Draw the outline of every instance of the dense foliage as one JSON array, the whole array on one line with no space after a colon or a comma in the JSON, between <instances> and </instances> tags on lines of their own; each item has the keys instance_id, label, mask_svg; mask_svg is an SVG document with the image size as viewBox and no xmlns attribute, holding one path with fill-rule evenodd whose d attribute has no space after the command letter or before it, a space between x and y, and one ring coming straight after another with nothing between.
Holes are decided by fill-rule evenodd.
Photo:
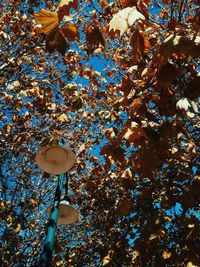
<instances>
[{"instance_id":1,"label":"dense foliage","mask_svg":"<svg viewBox=\"0 0 200 267\"><path fill-rule=\"evenodd\" d=\"M200 181L197 171L199 161L198 132L198 100L200 80L199 70L200 42L199 29L200 25L199 0L135 0L109 1L75 0L45 1L36 0L8 1L4 0L0 2L1 12L1 42L0 91L1 175L0 225L1 245L1 267L37 266L45 235L47 217L44 210L52 203L55 190L56 179L40 170L35 163L35 154L41 146L48 145L51 141L63 137L66 146L76 154L76 164L70 172L69 195L73 203L80 211L80 220L72 226L59 226L57 230L54 255L52 266L69 266L73 267L92 266L128 267L133 266L143 267L154 266L200 266L200 226L199 203Z\"/></svg>"}]
</instances>

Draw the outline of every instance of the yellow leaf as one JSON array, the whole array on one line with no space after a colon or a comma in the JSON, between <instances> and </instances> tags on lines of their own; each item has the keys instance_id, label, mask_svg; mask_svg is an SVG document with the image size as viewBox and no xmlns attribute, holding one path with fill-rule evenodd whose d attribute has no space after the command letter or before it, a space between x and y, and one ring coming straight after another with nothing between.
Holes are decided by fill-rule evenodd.
<instances>
[{"instance_id":1,"label":"yellow leaf","mask_svg":"<svg viewBox=\"0 0 200 267\"><path fill-rule=\"evenodd\" d=\"M163 259L167 259L171 257L171 252L165 251L164 251L162 255Z\"/></svg>"},{"instance_id":2,"label":"yellow leaf","mask_svg":"<svg viewBox=\"0 0 200 267\"><path fill-rule=\"evenodd\" d=\"M65 115L64 113L60 115L57 120L60 122L64 122L68 120L68 116L67 118L66 113Z\"/></svg>"},{"instance_id":3,"label":"yellow leaf","mask_svg":"<svg viewBox=\"0 0 200 267\"><path fill-rule=\"evenodd\" d=\"M198 267L198 266L193 264L192 262L188 262L187 266L185 267Z\"/></svg>"},{"instance_id":4,"label":"yellow leaf","mask_svg":"<svg viewBox=\"0 0 200 267\"><path fill-rule=\"evenodd\" d=\"M6 209L5 205L3 201L0 201L0 206L2 211L4 211Z\"/></svg>"},{"instance_id":5,"label":"yellow leaf","mask_svg":"<svg viewBox=\"0 0 200 267\"><path fill-rule=\"evenodd\" d=\"M7 218L7 223L11 223L12 225L12 218L13 217L9 216Z\"/></svg>"},{"instance_id":6,"label":"yellow leaf","mask_svg":"<svg viewBox=\"0 0 200 267\"><path fill-rule=\"evenodd\" d=\"M48 32L56 28L59 24L58 14L53 12L50 12L46 10L40 10L38 14L35 15L35 17L36 23L41 24L42 24L42 27L40 28L40 32Z\"/></svg>"},{"instance_id":7,"label":"yellow leaf","mask_svg":"<svg viewBox=\"0 0 200 267\"><path fill-rule=\"evenodd\" d=\"M63 266L63 261L62 260L58 260L57 262L56 260L56 266Z\"/></svg>"},{"instance_id":8,"label":"yellow leaf","mask_svg":"<svg viewBox=\"0 0 200 267\"><path fill-rule=\"evenodd\" d=\"M111 260L113 256L114 252L113 250L109 250L108 255L103 258L102 266L103 265L104 266L108 264Z\"/></svg>"},{"instance_id":9,"label":"yellow leaf","mask_svg":"<svg viewBox=\"0 0 200 267\"><path fill-rule=\"evenodd\" d=\"M52 134L54 135L52 136L58 136L59 132L58 130L54 129Z\"/></svg>"},{"instance_id":10,"label":"yellow leaf","mask_svg":"<svg viewBox=\"0 0 200 267\"><path fill-rule=\"evenodd\" d=\"M21 224L17 224L17 226L14 231L17 233L21 231Z\"/></svg>"},{"instance_id":11,"label":"yellow leaf","mask_svg":"<svg viewBox=\"0 0 200 267\"><path fill-rule=\"evenodd\" d=\"M31 199L29 200L30 204L34 205L37 204L37 201L33 200L35 199Z\"/></svg>"},{"instance_id":12,"label":"yellow leaf","mask_svg":"<svg viewBox=\"0 0 200 267\"><path fill-rule=\"evenodd\" d=\"M103 266L104 266L110 262L111 259L108 254L105 258L104 256L103 262Z\"/></svg>"}]
</instances>

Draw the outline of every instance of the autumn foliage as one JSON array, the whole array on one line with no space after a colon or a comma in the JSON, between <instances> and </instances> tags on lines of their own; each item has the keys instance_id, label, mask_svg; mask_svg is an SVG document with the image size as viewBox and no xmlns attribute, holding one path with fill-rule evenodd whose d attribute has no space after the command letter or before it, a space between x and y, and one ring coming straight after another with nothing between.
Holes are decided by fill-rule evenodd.
<instances>
[{"instance_id":1,"label":"autumn foliage","mask_svg":"<svg viewBox=\"0 0 200 267\"><path fill-rule=\"evenodd\" d=\"M1 174L1 214L1 256L0 263L2 267L37 266L45 237L46 209L52 203L57 179L45 173L36 166L34 158L37 150L62 137L66 146L76 154L76 164L69 174L69 196L72 202L80 210L80 220L72 226L59 226L57 230L55 249L52 266L69 266L73 267L90 266L129 267L200 266L200 225L199 202L200 179L198 175L199 151L199 121L198 117L200 76L199 72L200 42L199 27L200 23L199 0L161 0L85 1L77 0L43 1L2 1L0 5L2 11L0 36L1 40L0 92Z\"/></svg>"}]
</instances>

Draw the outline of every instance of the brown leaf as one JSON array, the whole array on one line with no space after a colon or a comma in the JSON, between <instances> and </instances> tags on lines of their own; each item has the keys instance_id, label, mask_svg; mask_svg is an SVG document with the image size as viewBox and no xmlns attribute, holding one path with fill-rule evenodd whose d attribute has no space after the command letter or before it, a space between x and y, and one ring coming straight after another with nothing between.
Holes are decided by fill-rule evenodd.
<instances>
[{"instance_id":1,"label":"brown leaf","mask_svg":"<svg viewBox=\"0 0 200 267\"><path fill-rule=\"evenodd\" d=\"M105 46L105 42L103 36L100 31L98 27L96 26L91 25L87 26L85 30L86 32L86 42L88 54L90 54L94 52L94 50L100 46L100 43L104 48Z\"/></svg>"},{"instance_id":2,"label":"brown leaf","mask_svg":"<svg viewBox=\"0 0 200 267\"><path fill-rule=\"evenodd\" d=\"M125 127L120 136L121 136L122 139L124 139L128 140L129 143L139 144L141 140L148 139L145 132L138 123L134 122L131 122Z\"/></svg>"},{"instance_id":3,"label":"brown leaf","mask_svg":"<svg viewBox=\"0 0 200 267\"><path fill-rule=\"evenodd\" d=\"M197 76L187 84L185 89L184 92L184 96L189 98L192 99L198 97L200 94L200 75L198 76Z\"/></svg>"},{"instance_id":4,"label":"brown leaf","mask_svg":"<svg viewBox=\"0 0 200 267\"><path fill-rule=\"evenodd\" d=\"M167 4L171 4L172 0L161 0L162 3Z\"/></svg>"},{"instance_id":5,"label":"brown leaf","mask_svg":"<svg viewBox=\"0 0 200 267\"><path fill-rule=\"evenodd\" d=\"M78 11L78 0L61 0L59 5L58 8L58 15L60 20L62 20L62 19L66 14L68 17L69 13L71 7L72 8L77 11Z\"/></svg>"},{"instance_id":6,"label":"brown leaf","mask_svg":"<svg viewBox=\"0 0 200 267\"><path fill-rule=\"evenodd\" d=\"M35 14L34 18L35 18L36 23L41 24L42 24L42 28L40 28L40 32L44 32L42 33L48 32L54 29L59 25L58 14L45 10L40 10L38 14Z\"/></svg>"},{"instance_id":7,"label":"brown leaf","mask_svg":"<svg viewBox=\"0 0 200 267\"><path fill-rule=\"evenodd\" d=\"M66 26L61 28L60 31L63 36L64 37L68 39L68 41L74 41L75 39L79 39L79 34L77 26L74 24L70 24Z\"/></svg>"},{"instance_id":8,"label":"brown leaf","mask_svg":"<svg viewBox=\"0 0 200 267\"><path fill-rule=\"evenodd\" d=\"M69 46L65 40L65 39L61 33L57 30L54 31L52 31L47 35L46 40L46 48L50 53L55 51L55 50L59 51L62 55L64 55L67 48L68 50Z\"/></svg>"},{"instance_id":9,"label":"brown leaf","mask_svg":"<svg viewBox=\"0 0 200 267\"><path fill-rule=\"evenodd\" d=\"M134 209L134 204L133 200L129 199L123 199L121 200L120 200L117 208L116 209L116 215L121 216L126 216L130 215L130 214Z\"/></svg>"},{"instance_id":10,"label":"brown leaf","mask_svg":"<svg viewBox=\"0 0 200 267\"><path fill-rule=\"evenodd\" d=\"M158 81L160 86L160 83L163 83L164 84L173 82L178 77L180 73L180 70L174 65L168 62L167 64L162 66L158 74Z\"/></svg>"},{"instance_id":11,"label":"brown leaf","mask_svg":"<svg viewBox=\"0 0 200 267\"><path fill-rule=\"evenodd\" d=\"M184 54L187 56L199 57L200 55L200 47L192 40L186 37L178 35L170 35L169 37L164 40L160 47L160 54L165 57L163 58L168 58L171 54L175 53L178 56Z\"/></svg>"},{"instance_id":12,"label":"brown leaf","mask_svg":"<svg viewBox=\"0 0 200 267\"><path fill-rule=\"evenodd\" d=\"M143 147L138 155L138 159L136 163L135 161L135 168L139 170L145 177L149 177L149 178L153 177L154 172L155 172L162 162L157 150L152 147L150 148L144 147L144 149ZM133 153L133 160L135 159L135 155Z\"/></svg>"},{"instance_id":13,"label":"brown leaf","mask_svg":"<svg viewBox=\"0 0 200 267\"><path fill-rule=\"evenodd\" d=\"M138 30L137 29L133 35L132 35L131 39L130 44L133 48L132 53L132 62L133 64L137 64L142 61L145 55L148 51L151 46L151 45L148 39Z\"/></svg>"},{"instance_id":14,"label":"brown leaf","mask_svg":"<svg viewBox=\"0 0 200 267\"><path fill-rule=\"evenodd\" d=\"M110 160L111 163L116 162L120 163L120 165L125 163L125 159L124 150L120 147L118 147L113 145L107 144L109 145L105 145L102 149L101 147L101 151L100 153L101 155L105 155L106 158Z\"/></svg>"}]
</instances>

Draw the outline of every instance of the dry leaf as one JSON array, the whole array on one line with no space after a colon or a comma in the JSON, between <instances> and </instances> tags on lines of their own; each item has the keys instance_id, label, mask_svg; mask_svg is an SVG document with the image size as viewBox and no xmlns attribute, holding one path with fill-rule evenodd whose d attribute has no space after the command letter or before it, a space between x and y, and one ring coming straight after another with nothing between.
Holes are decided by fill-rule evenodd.
<instances>
[{"instance_id":1,"label":"dry leaf","mask_svg":"<svg viewBox=\"0 0 200 267\"><path fill-rule=\"evenodd\" d=\"M124 150L120 147L119 147L112 145L108 144L101 148L101 152L100 153L101 155L105 155L108 160L112 163L114 162L118 162L120 165L124 165L125 161L125 159Z\"/></svg>"},{"instance_id":2,"label":"dry leaf","mask_svg":"<svg viewBox=\"0 0 200 267\"><path fill-rule=\"evenodd\" d=\"M57 260L56 262L56 266L59 266L57 267L62 266L63 266L63 262L64 264L63 260Z\"/></svg>"},{"instance_id":3,"label":"dry leaf","mask_svg":"<svg viewBox=\"0 0 200 267\"><path fill-rule=\"evenodd\" d=\"M73 0L61 0L59 6L60 7L62 7L64 5L70 5L68 4L75 1Z\"/></svg>"},{"instance_id":4,"label":"dry leaf","mask_svg":"<svg viewBox=\"0 0 200 267\"><path fill-rule=\"evenodd\" d=\"M137 29L133 35L132 35L131 39L130 44L133 48L132 53L132 61L131 59L132 64L137 64L143 59L145 55L148 51L151 46L151 45L148 39L138 30Z\"/></svg>"},{"instance_id":5,"label":"dry leaf","mask_svg":"<svg viewBox=\"0 0 200 267\"><path fill-rule=\"evenodd\" d=\"M66 26L61 28L60 31L63 36L64 37L68 39L68 41L74 41L75 39L79 39L79 34L77 26L74 24L70 24Z\"/></svg>"},{"instance_id":6,"label":"dry leaf","mask_svg":"<svg viewBox=\"0 0 200 267\"><path fill-rule=\"evenodd\" d=\"M109 28L110 32L113 28L114 31L117 30L120 32L120 36L139 19L145 20L145 17L139 12L135 6L133 7L128 7L120 11L116 14L113 17L109 24Z\"/></svg>"},{"instance_id":7,"label":"dry leaf","mask_svg":"<svg viewBox=\"0 0 200 267\"><path fill-rule=\"evenodd\" d=\"M185 267L198 267L198 266L193 264L192 262L188 262L187 266Z\"/></svg>"},{"instance_id":8,"label":"dry leaf","mask_svg":"<svg viewBox=\"0 0 200 267\"><path fill-rule=\"evenodd\" d=\"M59 5L58 8L58 14L60 21L66 14L68 17L69 13L70 8L72 8L77 11L78 11L78 0L61 0Z\"/></svg>"},{"instance_id":9,"label":"dry leaf","mask_svg":"<svg viewBox=\"0 0 200 267\"><path fill-rule=\"evenodd\" d=\"M163 259L167 259L171 257L171 252L165 251L164 251L162 255Z\"/></svg>"},{"instance_id":10,"label":"dry leaf","mask_svg":"<svg viewBox=\"0 0 200 267\"><path fill-rule=\"evenodd\" d=\"M199 57L200 55L200 49L198 45L192 40L188 39L187 37L176 35L170 35L169 37L165 39L160 48L160 54L166 58L172 54L173 53L177 54L178 55L184 54L188 56L190 55L194 57Z\"/></svg>"},{"instance_id":11,"label":"dry leaf","mask_svg":"<svg viewBox=\"0 0 200 267\"><path fill-rule=\"evenodd\" d=\"M56 119L60 122L64 122L68 120L68 116L67 118L66 114L62 113L64 114L62 114Z\"/></svg>"},{"instance_id":12,"label":"dry leaf","mask_svg":"<svg viewBox=\"0 0 200 267\"><path fill-rule=\"evenodd\" d=\"M147 139L146 133L144 131L139 124L135 122L131 122L126 128L125 127L121 134L121 138L126 139L131 143L133 143L138 144L136 143L140 142L141 138L143 139Z\"/></svg>"},{"instance_id":13,"label":"dry leaf","mask_svg":"<svg viewBox=\"0 0 200 267\"><path fill-rule=\"evenodd\" d=\"M130 215L131 212L134 211L135 207L134 205L134 201L130 199L122 199L121 201L120 199L118 206L116 210L116 215L119 216L126 216Z\"/></svg>"},{"instance_id":14,"label":"dry leaf","mask_svg":"<svg viewBox=\"0 0 200 267\"><path fill-rule=\"evenodd\" d=\"M109 250L108 255L103 258L102 266L103 265L104 266L108 264L111 260L113 256L114 252L113 250Z\"/></svg>"},{"instance_id":15,"label":"dry leaf","mask_svg":"<svg viewBox=\"0 0 200 267\"><path fill-rule=\"evenodd\" d=\"M36 14L34 18L35 18L36 23L41 24L42 24L42 27L40 28L40 32L44 32L42 33L48 32L56 28L59 24L58 14L45 10L40 10L38 14Z\"/></svg>"},{"instance_id":16,"label":"dry leaf","mask_svg":"<svg viewBox=\"0 0 200 267\"><path fill-rule=\"evenodd\" d=\"M69 47L69 43L68 45L65 39L61 33L59 32L61 31L54 30L56 31L52 31L47 35L46 40L46 47L47 51L52 52L56 50L60 52L63 56L65 53L66 49L70 48Z\"/></svg>"},{"instance_id":17,"label":"dry leaf","mask_svg":"<svg viewBox=\"0 0 200 267\"><path fill-rule=\"evenodd\" d=\"M105 42L103 36L100 31L98 27L91 25L90 25L85 28L86 33L86 38L87 50L89 54L95 52L93 51L101 45L104 47L105 47Z\"/></svg>"}]
</instances>

